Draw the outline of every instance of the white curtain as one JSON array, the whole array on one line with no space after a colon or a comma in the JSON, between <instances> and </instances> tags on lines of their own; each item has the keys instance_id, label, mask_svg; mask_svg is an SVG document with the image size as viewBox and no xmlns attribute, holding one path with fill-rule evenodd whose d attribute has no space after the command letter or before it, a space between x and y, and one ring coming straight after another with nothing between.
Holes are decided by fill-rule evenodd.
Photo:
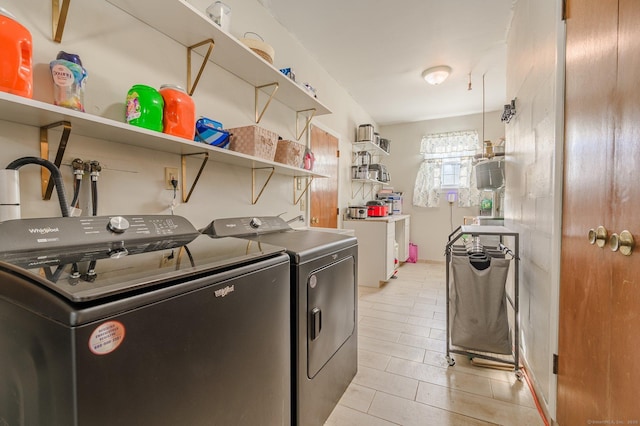
<instances>
[{"instance_id":1,"label":"white curtain","mask_svg":"<svg viewBox=\"0 0 640 426\"><path fill-rule=\"evenodd\" d=\"M414 189L413 204L420 207L439 207L439 196L442 190L441 183L441 175L442 159L458 159L460 163L460 182L458 190L458 207L468 207L478 205L480 196L473 171L473 156L481 149L477 132L476 130L452 132L425 135L421 142L421 153L424 159L417 173Z\"/></svg>"}]
</instances>

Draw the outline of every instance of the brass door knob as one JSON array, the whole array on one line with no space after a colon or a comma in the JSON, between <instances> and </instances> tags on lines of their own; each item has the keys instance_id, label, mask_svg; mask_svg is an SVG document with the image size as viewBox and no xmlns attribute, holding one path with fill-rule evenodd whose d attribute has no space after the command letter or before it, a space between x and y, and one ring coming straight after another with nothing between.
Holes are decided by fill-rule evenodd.
<instances>
[{"instance_id":1,"label":"brass door knob","mask_svg":"<svg viewBox=\"0 0 640 426\"><path fill-rule=\"evenodd\" d=\"M318 224L319 222L319 218L315 217L312 217L311 219L311 223L314 224Z\"/></svg>"},{"instance_id":2,"label":"brass door knob","mask_svg":"<svg viewBox=\"0 0 640 426\"><path fill-rule=\"evenodd\" d=\"M623 255L628 256L632 254L635 243L633 236L629 231L625 230L618 235L614 233L611 237L610 242L610 247L613 252L620 251Z\"/></svg>"},{"instance_id":3,"label":"brass door knob","mask_svg":"<svg viewBox=\"0 0 640 426\"><path fill-rule=\"evenodd\" d=\"M594 244L601 248L605 246L608 235L607 229L603 226L598 226L598 228L594 230L595 229L590 229L588 235L589 243L593 245Z\"/></svg>"}]
</instances>

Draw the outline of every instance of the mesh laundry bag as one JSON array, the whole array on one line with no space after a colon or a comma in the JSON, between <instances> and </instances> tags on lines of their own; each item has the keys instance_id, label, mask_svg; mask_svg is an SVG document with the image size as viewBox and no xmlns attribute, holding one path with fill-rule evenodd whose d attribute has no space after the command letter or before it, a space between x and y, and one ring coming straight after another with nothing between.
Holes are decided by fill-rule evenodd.
<instances>
[{"instance_id":1,"label":"mesh laundry bag","mask_svg":"<svg viewBox=\"0 0 640 426\"><path fill-rule=\"evenodd\" d=\"M483 270L479 270L474 267L467 255L453 255L452 260L453 280L450 295L451 331L451 341L453 345L473 350L502 354L512 354L512 347L507 312L507 303L505 286L510 260L491 257L490 266Z\"/></svg>"}]
</instances>

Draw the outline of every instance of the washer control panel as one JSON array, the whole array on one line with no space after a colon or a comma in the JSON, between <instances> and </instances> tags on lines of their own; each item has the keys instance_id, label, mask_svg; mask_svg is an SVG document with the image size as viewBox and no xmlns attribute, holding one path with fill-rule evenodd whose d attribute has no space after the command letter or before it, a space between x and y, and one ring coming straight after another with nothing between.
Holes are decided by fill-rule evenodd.
<instances>
[{"instance_id":1,"label":"washer control panel","mask_svg":"<svg viewBox=\"0 0 640 426\"><path fill-rule=\"evenodd\" d=\"M47 250L63 250L74 247L96 246L121 247L150 240L195 238L199 233L191 223L181 216L169 215L146 215L130 216L121 216L57 217L49 218L18 219L0 222L0 253Z\"/></svg>"}]
</instances>

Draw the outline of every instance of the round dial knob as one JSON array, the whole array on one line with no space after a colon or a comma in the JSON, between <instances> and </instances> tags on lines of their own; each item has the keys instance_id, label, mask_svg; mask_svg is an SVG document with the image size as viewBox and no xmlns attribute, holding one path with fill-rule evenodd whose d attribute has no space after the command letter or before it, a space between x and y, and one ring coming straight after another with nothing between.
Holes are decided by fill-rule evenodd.
<instances>
[{"instance_id":1,"label":"round dial knob","mask_svg":"<svg viewBox=\"0 0 640 426\"><path fill-rule=\"evenodd\" d=\"M128 229L130 225L127 219L123 217L119 216L114 217L110 218L107 228L111 231L115 233L123 233Z\"/></svg>"},{"instance_id":2,"label":"round dial knob","mask_svg":"<svg viewBox=\"0 0 640 426\"><path fill-rule=\"evenodd\" d=\"M260 227L262 224L261 220L257 218L252 218L249 223L249 224L251 227L256 229Z\"/></svg>"}]
</instances>

